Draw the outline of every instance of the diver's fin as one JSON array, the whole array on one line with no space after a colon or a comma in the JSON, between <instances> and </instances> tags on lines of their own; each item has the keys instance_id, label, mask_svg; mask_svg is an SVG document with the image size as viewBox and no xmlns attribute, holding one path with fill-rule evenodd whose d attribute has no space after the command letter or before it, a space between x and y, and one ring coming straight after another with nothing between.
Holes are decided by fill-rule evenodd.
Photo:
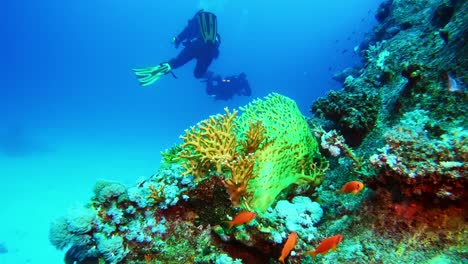
<instances>
[{"instance_id":1,"label":"diver's fin","mask_svg":"<svg viewBox=\"0 0 468 264\"><path fill-rule=\"evenodd\" d=\"M160 65L147 67L146 68L132 69L135 74L137 77L141 86L147 86L152 84L158 80L164 75L170 72L172 68L171 67L169 63L161 63Z\"/></svg>"}]
</instances>

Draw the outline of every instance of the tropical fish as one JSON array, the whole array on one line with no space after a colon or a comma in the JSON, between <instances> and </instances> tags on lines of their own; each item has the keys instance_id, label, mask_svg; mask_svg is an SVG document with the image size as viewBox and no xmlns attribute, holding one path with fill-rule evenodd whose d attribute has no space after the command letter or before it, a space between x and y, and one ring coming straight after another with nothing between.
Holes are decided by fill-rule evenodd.
<instances>
[{"instance_id":1,"label":"tropical fish","mask_svg":"<svg viewBox=\"0 0 468 264\"><path fill-rule=\"evenodd\" d=\"M243 211L236 215L232 221L227 221L229 228L227 229L230 229L235 226L244 225L242 224L247 224L256 217L257 214L254 212L247 211Z\"/></svg>"},{"instance_id":2,"label":"tropical fish","mask_svg":"<svg viewBox=\"0 0 468 264\"><path fill-rule=\"evenodd\" d=\"M281 254L281 255L278 260L282 263L284 264L284 260L290 253L295 246L297 242L298 236L296 232L291 232L293 233L290 233L284 246L283 247Z\"/></svg>"},{"instance_id":3,"label":"tropical fish","mask_svg":"<svg viewBox=\"0 0 468 264\"><path fill-rule=\"evenodd\" d=\"M463 84L460 81L460 83L453 77L447 72L445 77L446 79L446 87L449 92L462 93L465 91Z\"/></svg>"},{"instance_id":4,"label":"tropical fish","mask_svg":"<svg viewBox=\"0 0 468 264\"><path fill-rule=\"evenodd\" d=\"M316 251L307 251L306 253L310 255L315 259L316 255L321 254L323 255L327 253L330 249L332 250L336 250L337 245L342 241L343 237L343 236L339 234L334 236L325 239L321 242L315 250Z\"/></svg>"},{"instance_id":5,"label":"tropical fish","mask_svg":"<svg viewBox=\"0 0 468 264\"><path fill-rule=\"evenodd\" d=\"M355 195L359 193L364 188L364 184L362 182L358 181L350 181L344 185L340 191L342 193L351 193Z\"/></svg>"}]
</instances>

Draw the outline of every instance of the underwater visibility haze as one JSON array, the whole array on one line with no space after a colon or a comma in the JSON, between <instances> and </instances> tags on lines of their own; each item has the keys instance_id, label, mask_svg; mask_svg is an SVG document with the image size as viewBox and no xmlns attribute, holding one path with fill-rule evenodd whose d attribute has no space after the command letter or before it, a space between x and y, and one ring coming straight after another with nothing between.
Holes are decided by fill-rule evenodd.
<instances>
[{"instance_id":1,"label":"underwater visibility haze","mask_svg":"<svg viewBox=\"0 0 468 264\"><path fill-rule=\"evenodd\" d=\"M3 204L0 214L0 264L20 263L256 263L468 263L466 194L468 161L467 103L468 59L468 3L462 0L258 1L233 0L113 1L106 0L69 2L32 0L27 3L7 1L0 10L0 180L0 198Z\"/></svg>"}]
</instances>

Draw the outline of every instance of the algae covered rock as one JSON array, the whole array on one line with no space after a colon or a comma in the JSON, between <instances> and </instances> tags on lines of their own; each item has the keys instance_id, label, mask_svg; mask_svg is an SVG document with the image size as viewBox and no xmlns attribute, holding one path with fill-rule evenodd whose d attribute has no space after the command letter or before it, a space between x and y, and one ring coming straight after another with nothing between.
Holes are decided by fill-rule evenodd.
<instances>
[{"instance_id":1,"label":"algae covered rock","mask_svg":"<svg viewBox=\"0 0 468 264\"><path fill-rule=\"evenodd\" d=\"M331 91L326 97L320 98L313 103L311 107L311 112L320 117L329 119L334 122L337 127L348 141L350 145L355 146L359 144L368 132L369 132L374 128L378 115L381 104L379 95L375 92L370 93L362 91L350 93L343 91Z\"/></svg>"}]
</instances>

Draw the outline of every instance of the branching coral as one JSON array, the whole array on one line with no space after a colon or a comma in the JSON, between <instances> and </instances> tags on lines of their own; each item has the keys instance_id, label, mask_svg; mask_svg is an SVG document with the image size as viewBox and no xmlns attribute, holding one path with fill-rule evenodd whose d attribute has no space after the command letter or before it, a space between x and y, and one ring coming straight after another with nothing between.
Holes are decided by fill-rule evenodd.
<instances>
[{"instance_id":1,"label":"branching coral","mask_svg":"<svg viewBox=\"0 0 468 264\"><path fill-rule=\"evenodd\" d=\"M232 113L225 107L225 115L219 115L213 116L197 125L197 128L193 127L189 130L186 130L185 136L180 137L185 141L182 145L183 150L179 153L179 157L188 160L182 164L186 170L185 174L191 174L198 179L205 177L207 172L214 168L219 173L223 172L223 165L235 160L238 154L236 151L236 137L233 120L237 114L236 109Z\"/></svg>"},{"instance_id":2,"label":"branching coral","mask_svg":"<svg viewBox=\"0 0 468 264\"><path fill-rule=\"evenodd\" d=\"M200 179L204 178L211 172L215 172L226 175L226 179L224 183L234 205L238 205L242 197L246 196L248 181L255 176L254 169L255 161L254 154L262 145L266 138L265 133L265 129L261 121L250 123L249 129L244 134L245 140L237 138L235 125L233 121L237 114L236 109L231 113L226 107L224 115L213 116L199 124L197 129L193 127L186 131L186 135L181 139L184 139L183 148L179 155L184 161L183 165L186 170L185 174L191 174Z\"/></svg>"},{"instance_id":3,"label":"branching coral","mask_svg":"<svg viewBox=\"0 0 468 264\"><path fill-rule=\"evenodd\" d=\"M241 197L245 195L247 191L247 184L254 175L253 171L255 163L253 154L250 154L246 156L239 156L239 158L233 162L228 164L227 166L231 171L231 177L223 182L231 199L234 205L239 205Z\"/></svg>"},{"instance_id":4,"label":"branching coral","mask_svg":"<svg viewBox=\"0 0 468 264\"><path fill-rule=\"evenodd\" d=\"M263 125L261 120L257 120L255 123L251 122L250 121L249 129L245 134L245 140L241 142L242 148L242 152L246 154L246 155L251 154L253 153L260 148L261 144L265 143L266 145L266 138L267 140L266 134L266 130L264 126Z\"/></svg>"},{"instance_id":5,"label":"branching coral","mask_svg":"<svg viewBox=\"0 0 468 264\"><path fill-rule=\"evenodd\" d=\"M245 140L240 142L240 151L242 154L237 157L237 159L227 165L231 172L231 177L224 182L231 199L234 205L238 205L241 199L247 192L247 184L251 178L255 177L254 169L255 161L254 153L263 146L266 140L266 130L259 119L256 123L250 123L249 130L245 134Z\"/></svg>"},{"instance_id":6,"label":"branching coral","mask_svg":"<svg viewBox=\"0 0 468 264\"><path fill-rule=\"evenodd\" d=\"M162 155L163 160L166 164L175 163L179 158L178 154L182 149L183 148L179 145L174 145L174 146L161 152L161 157Z\"/></svg>"},{"instance_id":7,"label":"branching coral","mask_svg":"<svg viewBox=\"0 0 468 264\"><path fill-rule=\"evenodd\" d=\"M158 190L154 186L150 185L149 187L150 193L147 197L146 199L148 200L152 199L153 204L154 203L157 203L164 200L164 191L163 193L164 188L164 184L161 184Z\"/></svg>"}]
</instances>

